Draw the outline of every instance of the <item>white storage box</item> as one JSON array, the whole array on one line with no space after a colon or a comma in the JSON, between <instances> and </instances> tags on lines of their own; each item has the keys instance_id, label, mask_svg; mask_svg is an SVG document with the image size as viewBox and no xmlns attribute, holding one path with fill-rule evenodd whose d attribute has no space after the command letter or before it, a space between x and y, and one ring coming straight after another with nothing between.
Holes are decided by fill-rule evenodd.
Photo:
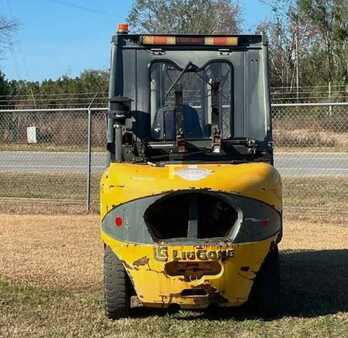
<instances>
[{"instance_id":1,"label":"white storage box","mask_svg":"<svg viewBox=\"0 0 348 338\"><path fill-rule=\"evenodd\" d=\"M37 127L33 126L31 127L27 127L27 142L30 144L37 143L37 134L38 132Z\"/></svg>"}]
</instances>

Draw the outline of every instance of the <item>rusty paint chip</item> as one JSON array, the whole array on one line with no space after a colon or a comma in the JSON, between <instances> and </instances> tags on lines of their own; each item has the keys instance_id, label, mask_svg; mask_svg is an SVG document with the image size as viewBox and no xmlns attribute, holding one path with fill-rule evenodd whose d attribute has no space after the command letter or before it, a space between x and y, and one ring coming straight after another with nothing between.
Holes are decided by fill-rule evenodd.
<instances>
[{"instance_id":1,"label":"rusty paint chip","mask_svg":"<svg viewBox=\"0 0 348 338\"><path fill-rule=\"evenodd\" d=\"M149 258L145 256L133 262L133 266L137 267L147 265L149 262Z\"/></svg>"}]
</instances>

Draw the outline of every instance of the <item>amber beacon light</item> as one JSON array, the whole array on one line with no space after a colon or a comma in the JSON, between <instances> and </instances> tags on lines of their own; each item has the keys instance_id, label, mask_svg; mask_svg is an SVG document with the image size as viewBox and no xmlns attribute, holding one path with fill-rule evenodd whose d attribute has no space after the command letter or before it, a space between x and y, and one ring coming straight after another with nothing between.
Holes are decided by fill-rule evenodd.
<instances>
[{"instance_id":1,"label":"amber beacon light","mask_svg":"<svg viewBox=\"0 0 348 338\"><path fill-rule=\"evenodd\" d=\"M129 27L128 23L120 23L119 25L118 23L117 32L120 33L128 33L129 29Z\"/></svg>"}]
</instances>

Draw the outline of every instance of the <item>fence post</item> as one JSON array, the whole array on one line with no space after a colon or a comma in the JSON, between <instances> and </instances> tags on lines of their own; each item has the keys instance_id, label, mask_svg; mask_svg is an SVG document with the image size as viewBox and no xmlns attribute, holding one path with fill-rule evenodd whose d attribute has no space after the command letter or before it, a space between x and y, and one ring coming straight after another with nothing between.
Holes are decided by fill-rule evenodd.
<instances>
[{"instance_id":1,"label":"fence post","mask_svg":"<svg viewBox=\"0 0 348 338\"><path fill-rule=\"evenodd\" d=\"M91 140L92 122L91 109L89 106L87 113L88 113L87 128L87 153L88 151L87 158L87 177L86 188L87 186L86 195L86 209L88 213L90 211L91 199Z\"/></svg>"},{"instance_id":2,"label":"fence post","mask_svg":"<svg viewBox=\"0 0 348 338\"><path fill-rule=\"evenodd\" d=\"M96 93L89 105L87 110L88 114L88 119L87 124L88 122L87 140L88 148L87 152L88 152L87 173L87 179L86 186L87 184L86 199L86 208L88 213L89 213L91 204L91 152L92 132L92 112L91 108L94 102L98 95L98 93Z\"/></svg>"},{"instance_id":3,"label":"fence post","mask_svg":"<svg viewBox=\"0 0 348 338\"><path fill-rule=\"evenodd\" d=\"M331 104L331 98L332 94L331 90L332 92L331 85L331 81L329 81L328 90L329 97L329 101ZM332 114L332 105L330 105L329 108L329 115L331 118Z\"/></svg>"}]
</instances>

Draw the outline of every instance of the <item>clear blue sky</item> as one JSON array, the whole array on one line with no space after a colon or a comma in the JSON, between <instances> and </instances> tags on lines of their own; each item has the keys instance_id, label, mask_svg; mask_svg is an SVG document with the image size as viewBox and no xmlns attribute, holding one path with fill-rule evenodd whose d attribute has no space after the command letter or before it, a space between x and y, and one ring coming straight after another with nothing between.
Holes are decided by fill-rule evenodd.
<instances>
[{"instance_id":1,"label":"clear blue sky","mask_svg":"<svg viewBox=\"0 0 348 338\"><path fill-rule=\"evenodd\" d=\"M75 76L85 69L107 69L109 61L110 39L117 23L125 21L133 0L0 0L0 15L15 19L19 24L19 29L13 39L13 47L0 57L0 68L6 75L8 79L42 80L48 78L55 79L64 74ZM271 15L271 9L258 0L240 0L244 22L244 32L253 32L258 22Z\"/></svg>"}]
</instances>

